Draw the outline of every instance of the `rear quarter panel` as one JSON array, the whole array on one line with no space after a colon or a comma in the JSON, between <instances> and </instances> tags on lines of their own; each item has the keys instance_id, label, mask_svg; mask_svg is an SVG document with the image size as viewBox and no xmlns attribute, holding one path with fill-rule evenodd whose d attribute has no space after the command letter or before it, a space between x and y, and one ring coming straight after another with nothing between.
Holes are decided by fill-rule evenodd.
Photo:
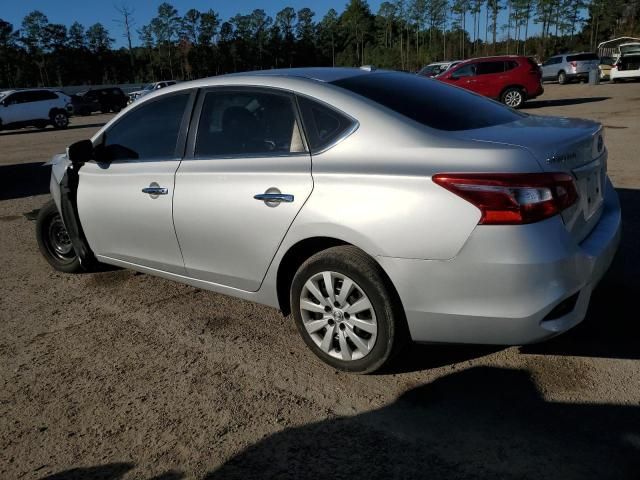
<instances>
[{"instance_id":1,"label":"rear quarter panel","mask_svg":"<svg viewBox=\"0 0 640 480\"><path fill-rule=\"evenodd\" d=\"M539 171L539 166L531 154L523 149L490 143L461 140L452 133L429 129L387 109L373 107L361 104L346 112L360 122L358 129L345 140L323 153L312 156L313 192L293 223L285 239L281 250L303 239L316 236L332 237L358 246L373 256L431 259L448 259L454 257L462 247L480 219L480 212L476 207L432 182L431 175L444 172Z\"/></svg>"}]
</instances>

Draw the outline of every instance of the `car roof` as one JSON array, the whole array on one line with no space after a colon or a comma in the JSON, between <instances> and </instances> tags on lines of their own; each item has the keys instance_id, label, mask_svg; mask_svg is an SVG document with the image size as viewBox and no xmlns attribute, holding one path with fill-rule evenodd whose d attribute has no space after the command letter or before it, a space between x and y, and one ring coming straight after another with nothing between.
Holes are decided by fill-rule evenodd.
<instances>
[{"instance_id":1,"label":"car roof","mask_svg":"<svg viewBox=\"0 0 640 480\"><path fill-rule=\"evenodd\" d=\"M351 77L365 74L369 72L377 72L385 70L379 70L374 67L364 67L360 68L350 67L306 67L304 68L272 69L229 74L228 76L269 76L292 77L305 78L322 82L331 82Z\"/></svg>"},{"instance_id":2,"label":"car roof","mask_svg":"<svg viewBox=\"0 0 640 480\"><path fill-rule=\"evenodd\" d=\"M24 92L43 91L47 91L57 93L55 92L61 93L63 93L58 90L56 90L49 88L26 88L22 89L3 90L2 93L9 94L9 93Z\"/></svg>"},{"instance_id":3,"label":"car roof","mask_svg":"<svg viewBox=\"0 0 640 480\"><path fill-rule=\"evenodd\" d=\"M554 57L561 56L582 55L580 54L593 54L597 55L597 53L593 52L586 51L582 51L580 52L573 52L565 53L554 55Z\"/></svg>"},{"instance_id":4,"label":"car roof","mask_svg":"<svg viewBox=\"0 0 640 480\"><path fill-rule=\"evenodd\" d=\"M501 55L499 56L492 56L480 57L472 58L461 61L462 64L478 61L497 61L514 59L518 59L527 58L527 57L520 55Z\"/></svg>"}]
</instances>

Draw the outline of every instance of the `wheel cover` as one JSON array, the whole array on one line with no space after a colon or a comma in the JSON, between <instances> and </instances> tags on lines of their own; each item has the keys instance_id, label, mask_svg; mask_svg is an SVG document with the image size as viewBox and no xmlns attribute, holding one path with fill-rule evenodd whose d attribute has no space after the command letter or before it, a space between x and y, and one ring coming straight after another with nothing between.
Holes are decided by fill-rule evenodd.
<instances>
[{"instance_id":1,"label":"wheel cover","mask_svg":"<svg viewBox=\"0 0 640 480\"><path fill-rule=\"evenodd\" d=\"M66 115L61 113L57 113L54 117L54 122L55 122L57 126L65 126L68 122Z\"/></svg>"},{"instance_id":2,"label":"wheel cover","mask_svg":"<svg viewBox=\"0 0 640 480\"><path fill-rule=\"evenodd\" d=\"M351 361L358 360L369 354L375 345L378 327L375 311L371 302L365 292L355 281L343 274L337 272L325 271L314 275L305 282L300 297L300 311L304 328L307 334L324 353L342 361Z\"/></svg>"},{"instance_id":3,"label":"wheel cover","mask_svg":"<svg viewBox=\"0 0 640 480\"><path fill-rule=\"evenodd\" d=\"M511 107L515 107L519 106L522 102L522 94L517 91L514 90L507 92L505 96L505 104Z\"/></svg>"},{"instance_id":4,"label":"wheel cover","mask_svg":"<svg viewBox=\"0 0 640 480\"><path fill-rule=\"evenodd\" d=\"M73 259L76 255L69 236L60 216L61 215L56 215L49 224L47 235L48 245L50 253L58 259L67 261Z\"/></svg>"}]
</instances>

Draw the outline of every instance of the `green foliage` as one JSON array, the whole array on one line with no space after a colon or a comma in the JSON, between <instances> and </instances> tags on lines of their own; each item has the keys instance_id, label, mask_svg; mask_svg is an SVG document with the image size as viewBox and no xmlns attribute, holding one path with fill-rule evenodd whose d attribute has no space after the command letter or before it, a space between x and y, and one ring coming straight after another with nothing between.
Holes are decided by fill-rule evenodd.
<instances>
[{"instance_id":1,"label":"green foliage","mask_svg":"<svg viewBox=\"0 0 640 480\"><path fill-rule=\"evenodd\" d=\"M0 19L0 88L19 86L81 84L136 81L141 82L171 78L189 79L245 70L308 66L355 66L370 64L385 68L415 70L432 61L457 59L477 55L512 53L545 57L556 52L571 50L595 50L598 43L614 36L639 34L640 3L626 0L385 0L374 15L366 0L348 0L341 14L332 8L319 20L311 8L284 8L272 18L261 8L248 13L240 13L223 22L214 10L200 11L193 8L181 13L167 1L158 7L156 16L137 30L139 45L131 45L129 39L134 22L133 11L125 6L115 8L122 18L118 23L126 26L127 47L114 50L112 39L106 27L99 23L86 28L76 21L69 25L52 24L42 12L34 11L25 16L18 31L13 25Z\"/></svg>"}]
</instances>

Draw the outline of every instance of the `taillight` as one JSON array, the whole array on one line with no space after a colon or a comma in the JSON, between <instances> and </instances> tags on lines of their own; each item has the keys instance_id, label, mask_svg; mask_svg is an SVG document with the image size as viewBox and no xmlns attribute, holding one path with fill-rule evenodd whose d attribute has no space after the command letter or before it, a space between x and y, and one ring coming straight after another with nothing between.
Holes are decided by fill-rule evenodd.
<instances>
[{"instance_id":1,"label":"taillight","mask_svg":"<svg viewBox=\"0 0 640 480\"><path fill-rule=\"evenodd\" d=\"M466 200L480 209L482 215L479 224L492 225L523 224L534 223L558 214L575 203L579 199L573 176L563 173L501 174L448 174L444 173L432 176L434 182Z\"/></svg>"}]
</instances>

